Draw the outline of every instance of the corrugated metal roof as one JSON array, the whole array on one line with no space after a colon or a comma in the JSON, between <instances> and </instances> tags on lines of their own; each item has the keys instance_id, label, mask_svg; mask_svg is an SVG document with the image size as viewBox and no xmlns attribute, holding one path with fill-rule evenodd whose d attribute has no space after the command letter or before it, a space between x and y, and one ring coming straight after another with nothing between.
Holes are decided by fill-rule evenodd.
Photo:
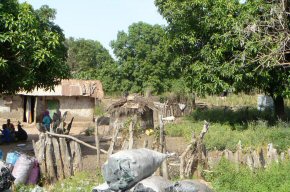
<instances>
[{"instance_id":1,"label":"corrugated metal roof","mask_svg":"<svg viewBox=\"0 0 290 192\"><path fill-rule=\"evenodd\" d=\"M81 80L71 79L69 80L63 80L62 79L61 84L54 86L54 90L46 90L42 88L35 89L29 92L22 91L17 93L19 95L41 96L86 96L101 99L105 96L103 91L101 82L98 80Z\"/></svg>"}]
</instances>

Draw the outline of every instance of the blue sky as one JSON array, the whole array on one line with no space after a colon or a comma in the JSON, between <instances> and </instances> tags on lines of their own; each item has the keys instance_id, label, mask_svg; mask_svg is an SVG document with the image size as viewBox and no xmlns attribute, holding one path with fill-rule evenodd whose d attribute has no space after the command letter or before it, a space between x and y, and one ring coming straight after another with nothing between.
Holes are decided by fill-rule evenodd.
<instances>
[{"instance_id":1,"label":"blue sky","mask_svg":"<svg viewBox=\"0 0 290 192\"><path fill-rule=\"evenodd\" d=\"M91 39L100 41L107 49L111 49L109 45L110 41L116 39L118 31L122 30L127 31L128 26L135 22L142 21L151 24L160 24L165 26L166 22L158 12L154 4L154 0L85 0L79 1L65 0L25 0L31 5L37 10L42 5L46 5L57 10L57 13L55 23L59 25L64 30L64 34L68 37ZM20 0L20 2L24 2L24 0Z\"/></svg>"}]
</instances>

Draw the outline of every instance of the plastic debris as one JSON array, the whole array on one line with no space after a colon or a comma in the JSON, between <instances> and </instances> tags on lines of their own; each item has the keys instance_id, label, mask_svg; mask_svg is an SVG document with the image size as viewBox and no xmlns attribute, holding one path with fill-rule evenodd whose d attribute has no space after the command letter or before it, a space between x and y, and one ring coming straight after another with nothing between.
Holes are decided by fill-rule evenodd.
<instances>
[{"instance_id":1,"label":"plastic debris","mask_svg":"<svg viewBox=\"0 0 290 192\"><path fill-rule=\"evenodd\" d=\"M102 170L103 175L105 180L109 186L111 190L116 191L120 190L123 191L132 187L137 183L142 180L152 175L162 163L168 155L144 148L140 149L124 150L111 155L107 162L103 165Z\"/></svg>"},{"instance_id":2,"label":"plastic debris","mask_svg":"<svg viewBox=\"0 0 290 192\"><path fill-rule=\"evenodd\" d=\"M165 190L167 192L213 192L208 186L203 183L200 182L196 180L182 180L184 181L179 181Z\"/></svg>"},{"instance_id":3,"label":"plastic debris","mask_svg":"<svg viewBox=\"0 0 290 192\"><path fill-rule=\"evenodd\" d=\"M150 177L145 179L141 181L134 186L132 191L135 192L165 192L166 188L170 187L173 184L170 181L160 176L152 176Z\"/></svg>"},{"instance_id":4,"label":"plastic debris","mask_svg":"<svg viewBox=\"0 0 290 192\"><path fill-rule=\"evenodd\" d=\"M8 164L6 164L2 161L0 161L0 191L5 191L10 189L8 188L10 188L12 184L15 179L12 174L10 170L7 165Z\"/></svg>"}]
</instances>

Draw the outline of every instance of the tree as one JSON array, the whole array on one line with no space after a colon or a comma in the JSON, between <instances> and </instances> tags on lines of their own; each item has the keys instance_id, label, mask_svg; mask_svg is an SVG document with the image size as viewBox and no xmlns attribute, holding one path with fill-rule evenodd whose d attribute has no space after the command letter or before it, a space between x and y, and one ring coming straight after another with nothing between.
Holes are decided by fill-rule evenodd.
<instances>
[{"instance_id":1,"label":"tree","mask_svg":"<svg viewBox=\"0 0 290 192\"><path fill-rule=\"evenodd\" d=\"M101 80L105 91L112 92L118 90L118 84L117 80L118 78L118 68L115 62L109 53L109 51L102 46L100 42L92 40L82 39L78 39L70 38L66 40L66 45L68 49L68 54L67 63L70 67L71 72L74 78L85 79L96 79Z\"/></svg>"},{"instance_id":2,"label":"tree","mask_svg":"<svg viewBox=\"0 0 290 192\"><path fill-rule=\"evenodd\" d=\"M156 5L169 24L168 28L169 36L171 40L172 53L175 53L175 60L178 64L179 69L186 78L187 86L191 87L197 94L214 93L218 93L225 89L233 88L235 92L248 91L259 89L272 96L275 103L275 111L278 116L282 117L284 112L283 96L289 95L289 60L287 51L288 43L287 36L289 28L289 23L285 9L281 13L281 2L273 2L262 0L255 1L251 0L241 3L237 0L219 0L213 1L191 0L176 1L172 0L155 0ZM280 33L283 27L283 34ZM279 26L280 21L283 23Z\"/></svg>"},{"instance_id":3,"label":"tree","mask_svg":"<svg viewBox=\"0 0 290 192\"><path fill-rule=\"evenodd\" d=\"M117 59L121 74L121 86L123 91L141 92L148 88L152 91L158 93L168 90L170 83L170 79L174 70L174 69L170 67L171 62L170 60L170 56L167 51L167 47L168 43L165 37L165 32L162 26L158 25L152 25L141 22L135 23L129 26L128 33L121 31L118 34L116 40L111 42L111 46Z\"/></svg>"},{"instance_id":4,"label":"tree","mask_svg":"<svg viewBox=\"0 0 290 192\"><path fill-rule=\"evenodd\" d=\"M35 87L51 88L55 84L59 83L61 79L69 77L69 69L67 65L65 65L66 55L66 49L64 45L64 35L59 27L52 22L55 14L55 10L51 9L47 6L43 6L39 10L35 10L27 3L19 4L17 0L2 0L0 4L0 75L1 79L0 84L0 93L12 93L21 90L25 90L29 91Z\"/></svg>"}]
</instances>

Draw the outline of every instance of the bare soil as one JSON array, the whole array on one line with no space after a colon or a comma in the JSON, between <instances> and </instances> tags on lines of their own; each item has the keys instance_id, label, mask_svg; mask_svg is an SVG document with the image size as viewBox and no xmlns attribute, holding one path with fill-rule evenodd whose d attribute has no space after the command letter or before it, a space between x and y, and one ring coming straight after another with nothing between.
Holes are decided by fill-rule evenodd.
<instances>
[{"instance_id":1,"label":"bare soil","mask_svg":"<svg viewBox=\"0 0 290 192\"><path fill-rule=\"evenodd\" d=\"M32 140L38 141L38 130L34 127L24 127L28 134L28 140L25 142L20 142L5 144L0 145L0 148L3 152L3 158L5 161L6 156L9 151L18 151L34 157L32 142ZM83 170L91 172L95 172L97 168L96 159L96 151L85 146L81 145L82 154L83 158ZM186 146L186 143L183 138L179 137L167 137L166 140L167 151L171 153L176 153L176 158L182 153ZM79 134L84 130L80 130L72 128L70 135L72 135L78 138L83 141L92 145L95 145L95 141L94 136L86 136L82 133L83 134ZM144 139L147 138L152 145L153 138L145 135L140 137L136 142L136 148L143 147ZM103 126L100 130L100 134L104 136L110 136L110 132L107 127ZM110 142L101 142L101 149L108 150ZM107 154L101 154L101 163L105 162L107 158ZM117 145L116 150L118 150L121 145L121 141L118 142L119 148ZM25 144L24 147L17 146L20 144Z\"/></svg>"}]
</instances>

